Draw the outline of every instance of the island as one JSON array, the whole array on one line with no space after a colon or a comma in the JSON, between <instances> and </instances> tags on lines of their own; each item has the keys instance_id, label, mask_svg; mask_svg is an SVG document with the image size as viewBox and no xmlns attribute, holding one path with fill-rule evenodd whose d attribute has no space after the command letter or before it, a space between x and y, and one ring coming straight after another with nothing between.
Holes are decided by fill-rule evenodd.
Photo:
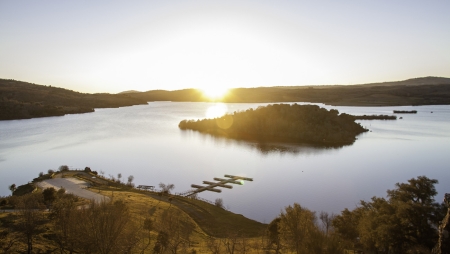
<instances>
[{"instance_id":1,"label":"island","mask_svg":"<svg viewBox=\"0 0 450 254\"><path fill-rule=\"evenodd\" d=\"M345 113L341 114L335 109L328 110L315 105L283 104L271 104L271 105L225 115L219 118L198 120L184 120L179 123L179 128L183 130L192 130L233 139L263 142L304 143L323 146L339 146L352 144L356 140L356 136L369 130L363 128L359 123L355 123L356 117Z\"/></svg>"},{"instance_id":2,"label":"island","mask_svg":"<svg viewBox=\"0 0 450 254\"><path fill-rule=\"evenodd\" d=\"M416 110L406 111L398 110L394 110L393 113L398 114L416 114L417 112Z\"/></svg>"}]
</instances>

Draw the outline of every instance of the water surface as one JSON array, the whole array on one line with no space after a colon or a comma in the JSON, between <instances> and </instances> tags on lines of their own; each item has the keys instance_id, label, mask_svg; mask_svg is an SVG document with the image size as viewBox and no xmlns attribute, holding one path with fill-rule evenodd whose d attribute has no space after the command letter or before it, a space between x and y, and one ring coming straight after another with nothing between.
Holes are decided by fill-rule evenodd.
<instances>
[{"instance_id":1,"label":"water surface","mask_svg":"<svg viewBox=\"0 0 450 254\"><path fill-rule=\"evenodd\" d=\"M358 121L371 131L359 136L353 145L335 149L324 149L301 145L258 144L250 142L228 140L190 131L180 131L177 124L184 119L198 119L222 113L248 109L268 104L235 104L152 102L147 105L110 109L97 109L94 113L24 120L0 121L0 195L9 195L8 184L23 184L49 169L56 169L61 165L68 165L73 168L89 167L108 176L122 173L124 180L130 175L134 175L136 184L157 185L161 182L175 184L175 191L182 192L190 189L190 184L200 184L205 180L211 181L215 177L221 177L225 174L240 175L254 178L254 182L246 182L244 186L234 186L233 190L224 189L222 193L201 193L200 197L212 200L222 197L226 207L232 211L263 222L269 222L286 206L296 202L312 210L338 213L345 208L354 208L360 200L367 200L374 196L385 196L386 190L394 188L395 184L422 175L439 180L437 200L441 201L444 193L450 191L450 106L388 107L337 107L318 105L352 114L392 114L393 110L417 110L418 114L402 114L403 119L394 121Z\"/></svg>"}]
</instances>

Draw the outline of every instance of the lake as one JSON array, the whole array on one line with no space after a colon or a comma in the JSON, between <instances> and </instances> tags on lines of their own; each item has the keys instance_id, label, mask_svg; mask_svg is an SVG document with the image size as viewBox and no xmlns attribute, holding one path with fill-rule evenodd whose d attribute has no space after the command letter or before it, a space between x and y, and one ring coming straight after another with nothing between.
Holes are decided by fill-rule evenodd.
<instances>
[{"instance_id":1,"label":"lake","mask_svg":"<svg viewBox=\"0 0 450 254\"><path fill-rule=\"evenodd\" d=\"M199 193L200 197L213 201L217 198L222 198L227 209L253 219L268 223L278 215L283 208L296 202L312 210L339 213L345 208L353 209L362 200L368 200L373 196L386 196L386 190L395 188L395 184L422 175L439 180L437 201L441 202L445 192L450 192L450 106L364 107L339 107L317 104L328 109L334 108L340 112L357 115L368 114L392 114L393 110L417 110L418 114L401 114L402 119L392 121L374 120L357 121L371 131L360 135L354 144L340 148L324 149L301 145L284 146L276 144L259 145L253 142L235 141L189 131L181 131L177 124L184 119L199 119L265 105L268 103L229 104L176 102L151 102L147 105L110 109L96 109L94 113L22 120L0 121L0 195L9 195L8 186L13 183L21 185L49 169L56 169L61 165L67 165L72 168L83 168L87 166L107 176L121 174L123 180L133 174L135 185L157 185L161 182L175 184L175 193L189 190L191 184L201 185L203 181L212 181L214 177L222 177L226 174L251 177L255 180L241 185L234 185L234 189L223 189L221 193L207 192Z\"/></svg>"}]
</instances>

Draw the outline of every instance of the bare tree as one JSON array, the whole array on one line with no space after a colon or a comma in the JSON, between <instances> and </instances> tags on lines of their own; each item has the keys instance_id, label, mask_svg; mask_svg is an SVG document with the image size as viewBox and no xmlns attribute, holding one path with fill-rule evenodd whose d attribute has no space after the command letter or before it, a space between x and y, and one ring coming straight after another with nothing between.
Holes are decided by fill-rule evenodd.
<instances>
[{"instance_id":1,"label":"bare tree","mask_svg":"<svg viewBox=\"0 0 450 254\"><path fill-rule=\"evenodd\" d=\"M121 200L113 202L111 201L98 204L94 202L91 203L89 208L85 208L78 211L78 234L82 236L78 240L78 245L80 252L89 253L99 253L103 254L112 253L130 253L130 250L134 248L139 240L137 236L137 231L132 219L128 206Z\"/></svg>"},{"instance_id":2,"label":"bare tree","mask_svg":"<svg viewBox=\"0 0 450 254\"><path fill-rule=\"evenodd\" d=\"M118 173L117 177L119 184L121 182L122 174L120 173Z\"/></svg>"},{"instance_id":3,"label":"bare tree","mask_svg":"<svg viewBox=\"0 0 450 254\"><path fill-rule=\"evenodd\" d=\"M152 237L151 230L152 232L154 228L154 224L152 219L148 217L143 220L142 221L143 236L141 237L142 243L140 246L140 253L143 254L144 254L147 249L149 249L149 248L151 244ZM148 239L147 241L146 243L146 239Z\"/></svg>"},{"instance_id":4,"label":"bare tree","mask_svg":"<svg viewBox=\"0 0 450 254\"><path fill-rule=\"evenodd\" d=\"M132 186L132 183L134 179L134 177L135 176L131 175L129 177L128 175L127 184L127 185Z\"/></svg>"},{"instance_id":5,"label":"bare tree","mask_svg":"<svg viewBox=\"0 0 450 254\"><path fill-rule=\"evenodd\" d=\"M35 194L29 194L22 197L17 207L18 213L21 218L19 221L18 226L19 231L25 236L27 247L27 252L28 254L32 253L33 249L33 245L35 236L39 230L40 224L43 218L41 207L38 201L40 198Z\"/></svg>"},{"instance_id":6,"label":"bare tree","mask_svg":"<svg viewBox=\"0 0 450 254\"><path fill-rule=\"evenodd\" d=\"M227 237L221 239L223 245L224 245L226 253L230 254L234 254L238 249L239 245L239 232L233 231L228 231L227 233Z\"/></svg>"},{"instance_id":7,"label":"bare tree","mask_svg":"<svg viewBox=\"0 0 450 254\"><path fill-rule=\"evenodd\" d=\"M267 229L267 234L268 238L266 246L271 249L275 250L276 254L280 253L281 247L281 242L280 225L279 225L281 220L278 216L270 223Z\"/></svg>"},{"instance_id":8,"label":"bare tree","mask_svg":"<svg viewBox=\"0 0 450 254\"><path fill-rule=\"evenodd\" d=\"M179 211L172 209L168 209L163 212L160 223L158 225L160 232L164 232L167 237L167 247L171 252L171 253L175 254L181 249L183 249L183 253L186 253L188 247L190 242L190 236L193 232L194 226L192 223L182 216L182 215Z\"/></svg>"},{"instance_id":9,"label":"bare tree","mask_svg":"<svg viewBox=\"0 0 450 254\"><path fill-rule=\"evenodd\" d=\"M21 237L21 236L15 233L8 231L10 230L0 231L0 250L4 251L1 253L19 253L19 250L15 249L16 243L18 243ZM0 225L1 227L1 223Z\"/></svg>"},{"instance_id":10,"label":"bare tree","mask_svg":"<svg viewBox=\"0 0 450 254\"><path fill-rule=\"evenodd\" d=\"M321 211L319 215L319 219L320 219L323 225L323 228L325 232L325 235L328 236L329 234L329 232L332 226L332 221L335 217L336 216L332 213L333 214L329 215L328 212Z\"/></svg>"},{"instance_id":11,"label":"bare tree","mask_svg":"<svg viewBox=\"0 0 450 254\"><path fill-rule=\"evenodd\" d=\"M54 224L55 236L55 240L59 247L61 253L67 250L71 253L74 253L78 237L77 226L77 208L75 202L75 198L70 195L65 195L55 201L52 207L50 216Z\"/></svg>"},{"instance_id":12,"label":"bare tree","mask_svg":"<svg viewBox=\"0 0 450 254\"><path fill-rule=\"evenodd\" d=\"M209 251L213 254L218 254L222 253L222 244L220 240L215 238L211 236L209 236L206 241L206 244Z\"/></svg>"},{"instance_id":13,"label":"bare tree","mask_svg":"<svg viewBox=\"0 0 450 254\"><path fill-rule=\"evenodd\" d=\"M215 205L216 206L220 208L224 209L224 203L222 198L216 198L214 203Z\"/></svg>"},{"instance_id":14,"label":"bare tree","mask_svg":"<svg viewBox=\"0 0 450 254\"><path fill-rule=\"evenodd\" d=\"M170 194L171 192L175 187L175 185L173 184L167 184L167 185L163 183L159 183L159 187L160 187L162 193L168 195L166 194Z\"/></svg>"}]
</instances>

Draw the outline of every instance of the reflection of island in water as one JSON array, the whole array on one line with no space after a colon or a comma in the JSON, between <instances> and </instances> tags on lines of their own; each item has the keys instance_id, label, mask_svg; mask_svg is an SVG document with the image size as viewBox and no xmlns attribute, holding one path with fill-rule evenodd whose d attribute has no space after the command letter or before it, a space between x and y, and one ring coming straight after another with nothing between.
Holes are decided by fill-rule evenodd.
<instances>
[{"instance_id":1,"label":"reflection of island in water","mask_svg":"<svg viewBox=\"0 0 450 254\"><path fill-rule=\"evenodd\" d=\"M243 147L252 151L256 151L263 155L278 154L282 155L285 154L296 155L319 154L333 151L341 148L345 146L322 146L310 144L300 143L287 143L265 142L252 141L231 139L226 137L213 135L208 133L201 133L196 131L190 130L182 130L181 135L185 138L199 139L211 142L219 146L230 146L235 145Z\"/></svg>"},{"instance_id":2,"label":"reflection of island in water","mask_svg":"<svg viewBox=\"0 0 450 254\"><path fill-rule=\"evenodd\" d=\"M184 120L179 123L180 130L192 130L218 137L242 141L253 142L257 143L260 151L280 150L281 151L294 151L299 149L297 144L308 144L308 147L323 148L338 148L346 145L350 145L356 140L356 136L368 130L354 121L358 119L396 119L389 116L354 116L346 114L340 114L336 109L327 110L316 105L280 104L275 104L257 108L225 115L217 118L198 120ZM274 144L282 144L280 149L280 145L271 145Z\"/></svg>"}]
</instances>

